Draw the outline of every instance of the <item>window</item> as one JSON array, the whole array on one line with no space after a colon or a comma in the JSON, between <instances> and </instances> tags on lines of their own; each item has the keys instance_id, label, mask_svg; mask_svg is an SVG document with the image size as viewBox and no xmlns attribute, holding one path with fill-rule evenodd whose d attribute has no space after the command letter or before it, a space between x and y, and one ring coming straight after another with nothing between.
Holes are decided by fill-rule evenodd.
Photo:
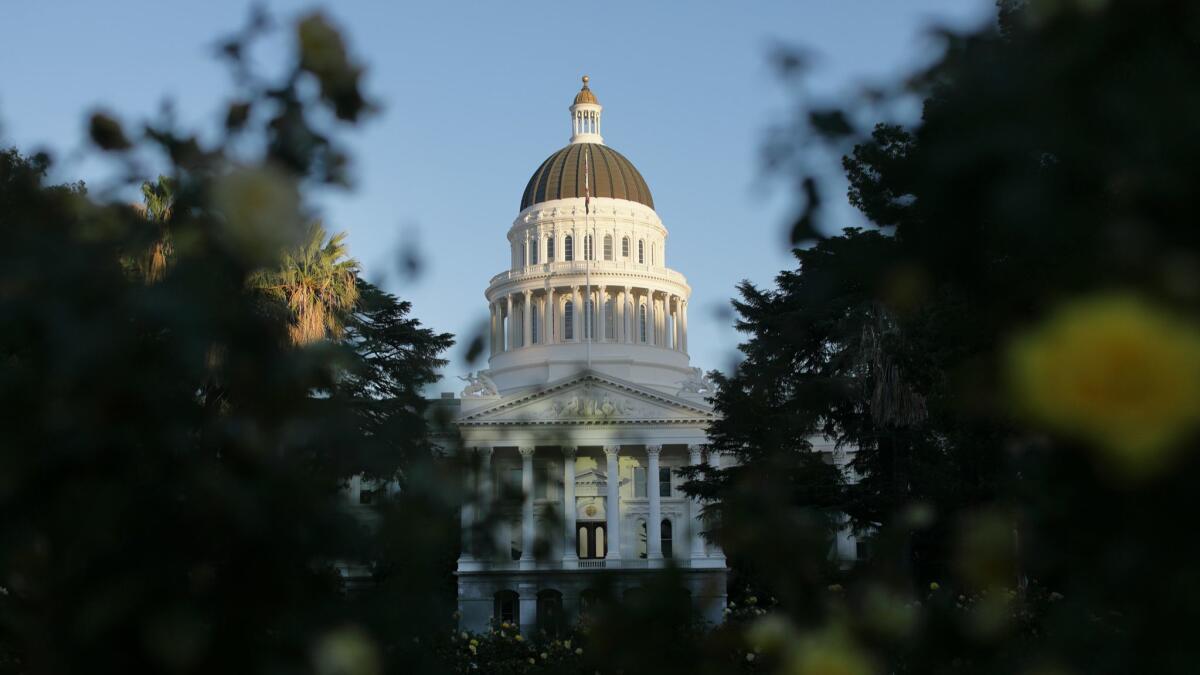
<instances>
[{"instance_id":1,"label":"window","mask_svg":"<svg viewBox=\"0 0 1200 675\"><path fill-rule=\"evenodd\" d=\"M647 523L643 520L639 520L637 524L637 554L640 559L644 559L648 558L648 544Z\"/></svg>"},{"instance_id":2,"label":"window","mask_svg":"<svg viewBox=\"0 0 1200 675\"><path fill-rule=\"evenodd\" d=\"M564 261L574 261L573 237L569 235L567 235L564 240Z\"/></svg>"},{"instance_id":3,"label":"window","mask_svg":"<svg viewBox=\"0 0 1200 675\"><path fill-rule=\"evenodd\" d=\"M605 534L606 524L602 522L586 522L580 524L578 528L578 556L582 559L597 559L604 558L606 553L605 544Z\"/></svg>"},{"instance_id":4,"label":"window","mask_svg":"<svg viewBox=\"0 0 1200 675\"><path fill-rule=\"evenodd\" d=\"M529 241L530 264L534 265L538 264L538 255L539 247L537 239L533 239Z\"/></svg>"},{"instance_id":5,"label":"window","mask_svg":"<svg viewBox=\"0 0 1200 675\"><path fill-rule=\"evenodd\" d=\"M564 308L564 329L563 336L565 340L574 340L574 305L572 301L566 301Z\"/></svg>"},{"instance_id":6,"label":"window","mask_svg":"<svg viewBox=\"0 0 1200 675\"><path fill-rule=\"evenodd\" d=\"M589 299L585 301L583 322L584 334L584 339L594 339L593 327L594 311L593 301Z\"/></svg>"},{"instance_id":7,"label":"window","mask_svg":"<svg viewBox=\"0 0 1200 675\"><path fill-rule=\"evenodd\" d=\"M369 489L360 489L359 496L359 503L363 505L371 505L374 501L376 491Z\"/></svg>"},{"instance_id":8,"label":"window","mask_svg":"<svg viewBox=\"0 0 1200 675\"><path fill-rule=\"evenodd\" d=\"M647 309L645 305L640 305L639 328L639 340L644 344L647 340Z\"/></svg>"},{"instance_id":9,"label":"window","mask_svg":"<svg viewBox=\"0 0 1200 675\"><path fill-rule=\"evenodd\" d=\"M534 494L535 499L549 499L549 486L551 482L551 474L549 466L541 466L536 469L534 476L535 477Z\"/></svg>"},{"instance_id":10,"label":"window","mask_svg":"<svg viewBox=\"0 0 1200 675\"><path fill-rule=\"evenodd\" d=\"M563 614L563 603L562 594L555 590L544 590L537 593L537 628L548 636L557 637L564 627Z\"/></svg>"},{"instance_id":11,"label":"window","mask_svg":"<svg viewBox=\"0 0 1200 675\"><path fill-rule=\"evenodd\" d=\"M638 264L645 264L645 257L644 255L645 251L644 240L639 240L638 245Z\"/></svg>"},{"instance_id":12,"label":"window","mask_svg":"<svg viewBox=\"0 0 1200 675\"><path fill-rule=\"evenodd\" d=\"M516 257L518 266L520 267L525 265L525 246L523 242L519 242L517 245Z\"/></svg>"},{"instance_id":13,"label":"window","mask_svg":"<svg viewBox=\"0 0 1200 675\"><path fill-rule=\"evenodd\" d=\"M552 236L548 236L546 244L546 261L551 262L555 260L555 238Z\"/></svg>"},{"instance_id":14,"label":"window","mask_svg":"<svg viewBox=\"0 0 1200 675\"><path fill-rule=\"evenodd\" d=\"M613 260L613 241L611 235L605 235L603 246L604 246L603 250L604 260L609 261Z\"/></svg>"},{"instance_id":15,"label":"window","mask_svg":"<svg viewBox=\"0 0 1200 675\"><path fill-rule=\"evenodd\" d=\"M494 597L494 617L497 623L506 622L519 625L520 621L519 612L519 597L516 592L509 590L504 590L496 593Z\"/></svg>"},{"instance_id":16,"label":"window","mask_svg":"<svg viewBox=\"0 0 1200 675\"><path fill-rule=\"evenodd\" d=\"M634 498L647 498L647 484L646 469L643 467L634 467L633 471L634 483Z\"/></svg>"},{"instance_id":17,"label":"window","mask_svg":"<svg viewBox=\"0 0 1200 675\"><path fill-rule=\"evenodd\" d=\"M615 329L615 305L613 299L608 299L604 305L604 335L605 339L612 340L616 340Z\"/></svg>"},{"instance_id":18,"label":"window","mask_svg":"<svg viewBox=\"0 0 1200 675\"><path fill-rule=\"evenodd\" d=\"M539 327L539 322L540 312L538 311L536 306L532 307L531 320L531 343L535 344L539 342L539 336L540 332Z\"/></svg>"},{"instance_id":19,"label":"window","mask_svg":"<svg viewBox=\"0 0 1200 675\"><path fill-rule=\"evenodd\" d=\"M630 256L630 240L628 236L622 238L622 257L627 258Z\"/></svg>"},{"instance_id":20,"label":"window","mask_svg":"<svg viewBox=\"0 0 1200 675\"><path fill-rule=\"evenodd\" d=\"M663 556L667 558L673 557L673 539L672 524L669 519L663 519L661 523L661 547Z\"/></svg>"},{"instance_id":21,"label":"window","mask_svg":"<svg viewBox=\"0 0 1200 675\"><path fill-rule=\"evenodd\" d=\"M593 237L590 235L585 235L584 248L584 260L594 260Z\"/></svg>"},{"instance_id":22,"label":"window","mask_svg":"<svg viewBox=\"0 0 1200 675\"><path fill-rule=\"evenodd\" d=\"M855 554L856 560L864 561L870 559L870 547L868 541L860 540L855 540Z\"/></svg>"},{"instance_id":23,"label":"window","mask_svg":"<svg viewBox=\"0 0 1200 675\"><path fill-rule=\"evenodd\" d=\"M672 471L670 467L659 467L659 491L660 497L671 497L672 492L671 477Z\"/></svg>"}]
</instances>

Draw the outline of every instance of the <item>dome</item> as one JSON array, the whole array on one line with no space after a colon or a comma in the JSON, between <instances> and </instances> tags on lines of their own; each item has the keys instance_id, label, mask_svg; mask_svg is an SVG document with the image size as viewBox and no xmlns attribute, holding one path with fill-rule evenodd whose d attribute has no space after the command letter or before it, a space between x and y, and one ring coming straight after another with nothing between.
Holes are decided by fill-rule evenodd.
<instances>
[{"instance_id":1,"label":"dome","mask_svg":"<svg viewBox=\"0 0 1200 675\"><path fill-rule=\"evenodd\" d=\"M628 159L614 150L602 144L577 142L560 149L544 161L530 179L524 192L520 209L523 210L535 204L558 199L585 197L584 174L584 153L590 153L588 161L591 173L590 186L590 196L629 200L654 208L653 199L644 178Z\"/></svg>"},{"instance_id":2,"label":"dome","mask_svg":"<svg viewBox=\"0 0 1200 675\"><path fill-rule=\"evenodd\" d=\"M598 104L598 100L590 89L588 84L590 79L589 76L584 75L582 79L583 84L581 89L574 99L574 104Z\"/></svg>"}]
</instances>

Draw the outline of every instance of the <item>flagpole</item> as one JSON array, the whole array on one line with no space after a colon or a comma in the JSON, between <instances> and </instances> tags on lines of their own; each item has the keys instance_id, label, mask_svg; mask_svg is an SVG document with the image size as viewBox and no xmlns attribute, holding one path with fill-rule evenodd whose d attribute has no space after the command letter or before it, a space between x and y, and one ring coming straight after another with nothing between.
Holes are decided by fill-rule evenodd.
<instances>
[{"instance_id":1,"label":"flagpole","mask_svg":"<svg viewBox=\"0 0 1200 675\"><path fill-rule=\"evenodd\" d=\"M590 148L585 147L585 242L590 242L590 246L585 244L585 280L587 296L584 307L586 314L586 328L585 332L586 344L585 348L587 369L591 369L591 349L592 335L594 331L594 318L595 306L592 300L590 280L590 266L591 258L594 254L595 241L590 230L589 218L590 214Z\"/></svg>"}]
</instances>

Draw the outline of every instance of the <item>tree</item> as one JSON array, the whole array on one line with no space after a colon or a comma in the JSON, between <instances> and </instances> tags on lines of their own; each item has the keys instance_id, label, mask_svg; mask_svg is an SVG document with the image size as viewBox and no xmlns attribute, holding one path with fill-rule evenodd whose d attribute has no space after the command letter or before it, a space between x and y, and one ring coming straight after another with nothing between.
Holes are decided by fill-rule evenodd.
<instances>
[{"instance_id":1,"label":"tree","mask_svg":"<svg viewBox=\"0 0 1200 675\"><path fill-rule=\"evenodd\" d=\"M1018 672L1045 667L1092 673L1188 672L1199 658L1179 627L1197 624L1196 538L1170 529L1196 509L1187 499L1200 464L1196 450L1200 371L1200 295L1194 282L1200 251L1190 187L1198 179L1200 76L1194 61L1200 17L1194 4L1172 0L1003 3L997 26L946 36L946 54L890 93L925 99L920 123L857 125L877 116L879 96L802 114L809 143L791 143L782 152L808 151L814 139L842 153L852 201L879 230L822 235L807 207L793 229L799 265L767 291L744 285L735 306L749 335L744 363L720 385L715 401L725 418L714 427L720 445L792 455L806 434L822 433L856 449L855 479L830 505L879 528L874 558L814 608L789 597L798 643L834 631L887 672ZM755 490L737 490L727 470L693 489L721 500L721 537L743 530L767 536L755 500L773 491L821 505L786 473L769 473ZM805 170L808 155L794 157L808 207L820 203L817 177ZM763 582L785 588L799 576L822 582L797 562L795 572L778 565Z\"/></svg>"},{"instance_id":2,"label":"tree","mask_svg":"<svg viewBox=\"0 0 1200 675\"><path fill-rule=\"evenodd\" d=\"M131 138L112 116L94 114L89 125L94 146L127 169L132 148L161 153L171 178L151 188L146 216L122 202L94 201L80 186L45 186L48 157L0 154L0 289L0 571L0 669L4 672L301 672L382 667L385 641L429 635L452 622L445 614L363 613L345 594L335 563L364 559L380 545L350 512L341 491L344 475L375 470L396 458L377 459L372 452L416 444L412 409L378 416L393 421L368 433L363 400L334 394L356 357L352 346L318 342L303 350L288 344L298 327L289 315L263 310L262 294L250 291L250 281L280 267L285 245L308 233L310 243L277 275L304 286L290 295L280 286L276 297L299 301L305 330L336 336L334 321L354 308L357 286L342 240L303 226L301 196L309 185L339 181L345 162L330 137L330 117L304 113L320 107L352 121L364 111L356 70L343 49L325 50L319 74L301 57L279 83L247 75L227 118L226 139L256 135L263 155L229 161L225 141L209 146L168 119L146 123L144 133ZM448 338L424 332L392 298L381 298L362 320L368 345L384 341L403 353L406 336L418 342L409 356L410 374L393 373L394 391L407 391L425 379ZM417 480L384 518L417 527L450 520L450 505L431 499L439 485ZM408 597L435 602L442 548L415 546L408 550ZM155 267L154 282L128 272L130 255L149 251L169 210L171 264ZM244 75L243 51L270 23L256 17L222 51ZM342 40L322 16L310 15L300 22L321 39L300 45L314 51ZM313 76L337 79L321 94L304 83ZM387 663L390 670L419 671L421 663ZM363 396L390 393L379 387L363 387ZM425 541L449 534L430 529Z\"/></svg>"},{"instance_id":3,"label":"tree","mask_svg":"<svg viewBox=\"0 0 1200 675\"><path fill-rule=\"evenodd\" d=\"M341 337L345 318L355 307L359 292L357 282L358 261L348 257L344 232L329 237L320 222L309 226L300 246L285 253L278 269L260 272L254 276L251 283L268 296L285 304L291 316L289 336L294 345L307 345L322 339Z\"/></svg>"}]
</instances>

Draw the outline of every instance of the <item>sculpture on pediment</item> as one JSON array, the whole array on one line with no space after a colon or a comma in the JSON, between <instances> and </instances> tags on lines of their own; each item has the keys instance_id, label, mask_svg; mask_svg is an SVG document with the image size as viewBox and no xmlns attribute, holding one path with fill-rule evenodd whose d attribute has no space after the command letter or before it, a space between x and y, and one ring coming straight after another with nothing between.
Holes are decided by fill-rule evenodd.
<instances>
[{"instance_id":1,"label":"sculpture on pediment","mask_svg":"<svg viewBox=\"0 0 1200 675\"><path fill-rule=\"evenodd\" d=\"M562 418L579 418L606 419L635 413L636 408L630 401L621 398L615 399L606 394L599 396L592 394L574 394L554 403L550 411L553 417Z\"/></svg>"},{"instance_id":2,"label":"sculpture on pediment","mask_svg":"<svg viewBox=\"0 0 1200 675\"><path fill-rule=\"evenodd\" d=\"M464 398L477 398L498 396L499 394L496 385L484 371L481 370L475 373L470 373L466 376L458 376L458 379L468 383L461 394Z\"/></svg>"},{"instance_id":3,"label":"sculpture on pediment","mask_svg":"<svg viewBox=\"0 0 1200 675\"><path fill-rule=\"evenodd\" d=\"M715 393L716 386L700 367L692 367L690 376L686 379L678 382L681 385L677 395L682 396L687 394L691 394L705 396Z\"/></svg>"}]
</instances>

